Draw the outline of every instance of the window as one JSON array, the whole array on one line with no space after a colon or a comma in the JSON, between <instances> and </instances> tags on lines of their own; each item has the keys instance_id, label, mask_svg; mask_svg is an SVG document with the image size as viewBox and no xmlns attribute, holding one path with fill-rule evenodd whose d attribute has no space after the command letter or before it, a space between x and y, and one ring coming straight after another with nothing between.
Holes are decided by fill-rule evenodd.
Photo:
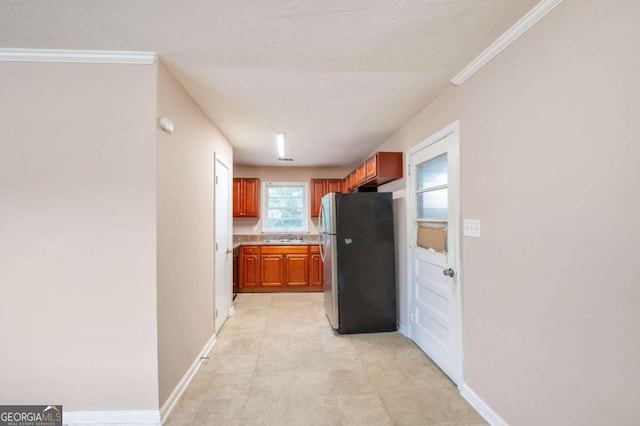
<instances>
[{"instance_id":1,"label":"window","mask_svg":"<svg viewBox=\"0 0 640 426\"><path fill-rule=\"evenodd\" d=\"M308 232L308 211L307 202L308 184L303 182L265 182L263 188L264 212L266 212L266 216L263 220L263 232Z\"/></svg>"}]
</instances>

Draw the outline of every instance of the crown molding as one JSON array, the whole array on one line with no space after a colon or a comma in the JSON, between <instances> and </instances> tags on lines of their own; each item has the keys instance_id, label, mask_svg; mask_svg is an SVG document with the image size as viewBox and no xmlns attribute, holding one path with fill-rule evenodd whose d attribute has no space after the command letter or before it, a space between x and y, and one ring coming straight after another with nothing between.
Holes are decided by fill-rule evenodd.
<instances>
[{"instance_id":1,"label":"crown molding","mask_svg":"<svg viewBox=\"0 0 640 426\"><path fill-rule=\"evenodd\" d=\"M508 46L555 7L563 0L542 0L510 28L497 39L468 65L450 81L455 85L461 85L469 78Z\"/></svg>"},{"instance_id":2,"label":"crown molding","mask_svg":"<svg viewBox=\"0 0 640 426\"><path fill-rule=\"evenodd\" d=\"M96 63L138 64L153 64L156 60L156 52L128 51L71 50L43 49L0 48L0 61L28 61L51 62L73 62Z\"/></svg>"}]
</instances>

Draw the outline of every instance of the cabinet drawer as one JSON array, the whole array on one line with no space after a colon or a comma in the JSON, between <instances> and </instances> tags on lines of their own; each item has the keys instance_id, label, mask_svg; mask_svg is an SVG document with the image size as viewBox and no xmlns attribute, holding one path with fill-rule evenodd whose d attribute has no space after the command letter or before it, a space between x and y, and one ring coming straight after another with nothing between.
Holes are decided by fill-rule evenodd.
<instances>
[{"instance_id":1,"label":"cabinet drawer","mask_svg":"<svg viewBox=\"0 0 640 426\"><path fill-rule=\"evenodd\" d=\"M309 252L313 254L317 254L321 252L320 251L319 245L312 245L311 247L310 245L310 250Z\"/></svg>"},{"instance_id":2,"label":"cabinet drawer","mask_svg":"<svg viewBox=\"0 0 640 426\"><path fill-rule=\"evenodd\" d=\"M258 254L260 250L258 246L242 246L242 253L246 255L253 254Z\"/></svg>"},{"instance_id":3,"label":"cabinet drawer","mask_svg":"<svg viewBox=\"0 0 640 426\"><path fill-rule=\"evenodd\" d=\"M272 246L264 245L261 249L261 254L307 254L309 249L307 245L282 245Z\"/></svg>"}]
</instances>

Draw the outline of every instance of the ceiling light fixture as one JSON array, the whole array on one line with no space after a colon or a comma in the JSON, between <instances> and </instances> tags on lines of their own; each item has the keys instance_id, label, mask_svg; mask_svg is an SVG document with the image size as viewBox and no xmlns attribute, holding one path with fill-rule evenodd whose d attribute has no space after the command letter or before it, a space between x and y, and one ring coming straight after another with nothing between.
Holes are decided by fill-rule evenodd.
<instances>
[{"instance_id":1,"label":"ceiling light fixture","mask_svg":"<svg viewBox=\"0 0 640 426\"><path fill-rule=\"evenodd\" d=\"M284 144L285 140L285 136L284 133L278 133L276 136L276 140L279 158L284 158L285 156L285 148Z\"/></svg>"}]
</instances>

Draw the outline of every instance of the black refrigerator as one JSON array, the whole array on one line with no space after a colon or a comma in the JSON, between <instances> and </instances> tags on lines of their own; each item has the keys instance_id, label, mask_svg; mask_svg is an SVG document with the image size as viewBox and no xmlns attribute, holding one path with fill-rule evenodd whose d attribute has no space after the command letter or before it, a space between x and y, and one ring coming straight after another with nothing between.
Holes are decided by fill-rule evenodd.
<instances>
[{"instance_id":1,"label":"black refrigerator","mask_svg":"<svg viewBox=\"0 0 640 426\"><path fill-rule=\"evenodd\" d=\"M341 334L381 332L395 331L397 327L396 318L396 296L393 212L391 193L329 193L322 198L318 225L321 238L321 253L323 264L323 284L325 308L331 326Z\"/></svg>"}]
</instances>

